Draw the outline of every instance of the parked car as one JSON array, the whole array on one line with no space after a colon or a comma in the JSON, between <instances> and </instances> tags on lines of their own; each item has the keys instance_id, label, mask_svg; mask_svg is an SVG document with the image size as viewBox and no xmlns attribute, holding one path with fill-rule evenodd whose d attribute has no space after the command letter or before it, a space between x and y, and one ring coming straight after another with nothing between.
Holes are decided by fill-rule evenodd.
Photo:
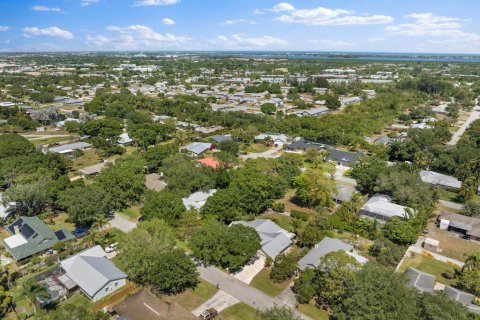
<instances>
[{"instance_id":1,"label":"parked car","mask_svg":"<svg viewBox=\"0 0 480 320\"><path fill-rule=\"evenodd\" d=\"M116 243L111 244L105 248L105 252L108 253L115 251L118 245L118 242Z\"/></svg>"},{"instance_id":2,"label":"parked car","mask_svg":"<svg viewBox=\"0 0 480 320\"><path fill-rule=\"evenodd\" d=\"M218 312L215 309L211 308L206 310L200 314L199 318L203 320L208 320L213 319L217 316Z\"/></svg>"}]
</instances>

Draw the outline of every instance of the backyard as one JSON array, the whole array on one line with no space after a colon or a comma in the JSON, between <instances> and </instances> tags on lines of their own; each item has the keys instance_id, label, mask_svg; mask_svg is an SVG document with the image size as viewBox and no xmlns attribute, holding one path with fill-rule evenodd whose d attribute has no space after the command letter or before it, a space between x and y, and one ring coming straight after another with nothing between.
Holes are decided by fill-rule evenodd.
<instances>
[{"instance_id":1,"label":"backyard","mask_svg":"<svg viewBox=\"0 0 480 320\"><path fill-rule=\"evenodd\" d=\"M405 259L398 271L403 274L410 266L418 270L435 276L437 281L447 285L454 285L457 281L454 279L449 279L443 275L452 270L459 270L444 262L439 261L432 258L416 254L410 258Z\"/></svg>"}]
</instances>

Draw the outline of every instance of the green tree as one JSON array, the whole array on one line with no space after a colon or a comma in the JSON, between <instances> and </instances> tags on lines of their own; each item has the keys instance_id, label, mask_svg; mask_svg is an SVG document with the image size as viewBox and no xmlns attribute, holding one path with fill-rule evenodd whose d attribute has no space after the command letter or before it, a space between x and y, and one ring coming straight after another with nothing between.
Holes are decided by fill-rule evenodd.
<instances>
[{"instance_id":1,"label":"green tree","mask_svg":"<svg viewBox=\"0 0 480 320\"><path fill-rule=\"evenodd\" d=\"M438 292L432 293L428 293L426 292L419 295L418 304L420 311L419 315L419 319L434 320L471 320L476 319L469 314L468 309L460 303L452 301L445 293L436 291Z\"/></svg>"},{"instance_id":2,"label":"green tree","mask_svg":"<svg viewBox=\"0 0 480 320\"><path fill-rule=\"evenodd\" d=\"M384 225L382 230L384 237L398 244L403 245L407 245L411 244L415 242L418 236L417 231L412 226L409 222L400 220L398 217L393 217Z\"/></svg>"},{"instance_id":3,"label":"green tree","mask_svg":"<svg viewBox=\"0 0 480 320\"><path fill-rule=\"evenodd\" d=\"M61 191L57 201L57 205L65 209L69 216L69 220L78 225L89 225L95 221L97 217L105 214L109 209L103 189L91 186L78 186Z\"/></svg>"},{"instance_id":4,"label":"green tree","mask_svg":"<svg viewBox=\"0 0 480 320\"><path fill-rule=\"evenodd\" d=\"M274 265L272 269L270 274L270 278L275 282L279 283L287 280L291 278L295 273L297 266L297 261L296 257L292 254L279 254L275 259Z\"/></svg>"},{"instance_id":5,"label":"green tree","mask_svg":"<svg viewBox=\"0 0 480 320\"><path fill-rule=\"evenodd\" d=\"M140 211L143 217L147 220L156 219L156 218L164 220L168 224L172 226L178 225L179 220L183 212L186 210L183 204L182 199L178 194L164 190L158 192L154 192L152 191L148 193L144 205Z\"/></svg>"},{"instance_id":6,"label":"green tree","mask_svg":"<svg viewBox=\"0 0 480 320\"><path fill-rule=\"evenodd\" d=\"M207 217L212 217L216 219L225 223L229 223L233 221L239 220L245 213L238 207L238 194L235 190L228 188L230 189L221 189L216 192L213 196L209 197L204 205L201 210L202 214Z\"/></svg>"},{"instance_id":7,"label":"green tree","mask_svg":"<svg viewBox=\"0 0 480 320\"><path fill-rule=\"evenodd\" d=\"M374 244L370 247L369 252L375 259L379 264L389 267L397 266L399 262L403 256L405 251L404 247L396 244L389 240L384 238L379 239L375 240Z\"/></svg>"},{"instance_id":8,"label":"green tree","mask_svg":"<svg viewBox=\"0 0 480 320\"><path fill-rule=\"evenodd\" d=\"M333 110L337 110L341 105L340 101L339 101L338 97L337 97L330 95L326 95L325 98L325 105L328 109Z\"/></svg>"},{"instance_id":9,"label":"green tree","mask_svg":"<svg viewBox=\"0 0 480 320\"><path fill-rule=\"evenodd\" d=\"M196 287L199 282L195 264L193 262L181 249L174 249L163 253L159 257L159 259L154 262L149 271L148 276L148 282L154 289L156 291L163 294L177 294L183 292L187 289L192 289Z\"/></svg>"},{"instance_id":10,"label":"green tree","mask_svg":"<svg viewBox=\"0 0 480 320\"><path fill-rule=\"evenodd\" d=\"M8 158L23 155L27 155L35 151L35 146L29 141L25 138L21 136L14 134L6 134L4 135L0 135L0 158Z\"/></svg>"},{"instance_id":11,"label":"green tree","mask_svg":"<svg viewBox=\"0 0 480 320\"><path fill-rule=\"evenodd\" d=\"M235 271L244 266L256 253L260 248L260 238L257 232L252 228L241 225L235 225L228 227L217 221L208 221L194 234L190 242L190 246L195 257L207 263L213 264L230 270Z\"/></svg>"},{"instance_id":12,"label":"green tree","mask_svg":"<svg viewBox=\"0 0 480 320\"><path fill-rule=\"evenodd\" d=\"M390 270L374 264L367 263L350 281L346 283L344 298L333 306L333 319L338 320L369 320L386 319L391 320L418 319L417 297L410 288L406 287L404 277Z\"/></svg>"},{"instance_id":13,"label":"green tree","mask_svg":"<svg viewBox=\"0 0 480 320\"><path fill-rule=\"evenodd\" d=\"M467 258L463 267L459 275L459 282L462 287L469 292L476 295L480 295L480 253L477 252L471 255Z\"/></svg>"},{"instance_id":14,"label":"green tree","mask_svg":"<svg viewBox=\"0 0 480 320\"><path fill-rule=\"evenodd\" d=\"M43 284L39 284L34 281L30 280L31 281L26 281L22 284L22 288L21 290L23 295L27 297L30 302L32 306L33 311L34 315L37 311L36 307L39 306L39 302L36 298L50 299L51 295Z\"/></svg>"},{"instance_id":15,"label":"green tree","mask_svg":"<svg viewBox=\"0 0 480 320\"><path fill-rule=\"evenodd\" d=\"M315 295L317 291L316 287L314 283L316 276L316 270L312 269L307 269L301 273L300 277L294 280L295 291L297 294L297 299L299 303L308 303L312 300Z\"/></svg>"},{"instance_id":16,"label":"green tree","mask_svg":"<svg viewBox=\"0 0 480 320\"><path fill-rule=\"evenodd\" d=\"M311 207L315 207L319 206L324 207L332 207L333 205L332 195L334 188L332 181L324 175L322 170L318 169L310 169L294 179L294 184L296 188L296 197L301 204Z\"/></svg>"},{"instance_id":17,"label":"green tree","mask_svg":"<svg viewBox=\"0 0 480 320\"><path fill-rule=\"evenodd\" d=\"M175 238L173 230L164 221L157 219L154 219L140 223L137 227L127 234L122 244L122 253L119 258L121 264L131 280L141 284L148 283L150 270L156 261L160 260L164 252L168 252L175 246Z\"/></svg>"},{"instance_id":18,"label":"green tree","mask_svg":"<svg viewBox=\"0 0 480 320\"><path fill-rule=\"evenodd\" d=\"M275 104L271 103L263 103L260 108L261 112L265 113L266 114L274 114L276 112L276 108Z\"/></svg>"},{"instance_id":19,"label":"green tree","mask_svg":"<svg viewBox=\"0 0 480 320\"><path fill-rule=\"evenodd\" d=\"M461 213L467 216L473 217L477 217L480 216L480 202L476 200L468 200L467 202L466 200L464 207L461 211Z\"/></svg>"}]
</instances>

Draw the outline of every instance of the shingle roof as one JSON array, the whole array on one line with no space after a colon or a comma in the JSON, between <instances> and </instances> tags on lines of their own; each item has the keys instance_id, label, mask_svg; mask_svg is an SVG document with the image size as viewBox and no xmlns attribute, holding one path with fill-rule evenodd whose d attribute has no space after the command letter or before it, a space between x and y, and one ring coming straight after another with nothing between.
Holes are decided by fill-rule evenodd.
<instances>
[{"instance_id":1,"label":"shingle roof","mask_svg":"<svg viewBox=\"0 0 480 320\"><path fill-rule=\"evenodd\" d=\"M91 147L91 144L84 142L77 142L75 143L62 145L57 147L55 147L48 149L49 152L56 153L61 153L59 154L70 152L78 149L82 149Z\"/></svg>"},{"instance_id":2,"label":"shingle roof","mask_svg":"<svg viewBox=\"0 0 480 320\"><path fill-rule=\"evenodd\" d=\"M106 258L106 254L100 246L96 246L83 251L71 257L64 260L60 263L61 268L65 271L67 276L73 281L85 292L91 297L92 297L109 282L115 280L127 278L127 275L117 268L111 261Z\"/></svg>"},{"instance_id":3,"label":"shingle roof","mask_svg":"<svg viewBox=\"0 0 480 320\"><path fill-rule=\"evenodd\" d=\"M410 208L393 203L392 203L388 197L383 195L376 195L372 197L362 206L361 211L365 211L368 212L373 213L377 215L389 218L396 216L400 218L405 218L406 211L405 210Z\"/></svg>"},{"instance_id":4,"label":"shingle roof","mask_svg":"<svg viewBox=\"0 0 480 320\"><path fill-rule=\"evenodd\" d=\"M218 143L225 141L229 141L233 140L231 136L229 135L216 135L212 137L213 140Z\"/></svg>"},{"instance_id":5,"label":"shingle roof","mask_svg":"<svg viewBox=\"0 0 480 320\"><path fill-rule=\"evenodd\" d=\"M413 268L409 268L406 272L406 276L407 276L409 280L407 285L410 287L415 288L420 291L423 292L433 292L436 280L435 276L425 273Z\"/></svg>"},{"instance_id":6,"label":"shingle roof","mask_svg":"<svg viewBox=\"0 0 480 320\"><path fill-rule=\"evenodd\" d=\"M444 291L450 298L463 304L467 305L471 305L473 300L474 300L474 295L467 293L455 288L449 286L445 286Z\"/></svg>"},{"instance_id":7,"label":"shingle roof","mask_svg":"<svg viewBox=\"0 0 480 320\"><path fill-rule=\"evenodd\" d=\"M6 227L7 230L12 236L1 241L3 244L16 260L20 260L52 248L59 241L64 242L75 238L70 231L63 229L56 232L52 230L42 221L37 217L28 217L22 216L11 224ZM14 233L18 226L19 234ZM19 238L23 238L23 241Z\"/></svg>"},{"instance_id":8,"label":"shingle roof","mask_svg":"<svg viewBox=\"0 0 480 320\"><path fill-rule=\"evenodd\" d=\"M209 197L216 193L217 189L212 189L207 192L203 191L199 191L194 193L185 198L181 198L184 205L187 209L194 208L192 209L200 210L206 202Z\"/></svg>"},{"instance_id":9,"label":"shingle roof","mask_svg":"<svg viewBox=\"0 0 480 320\"><path fill-rule=\"evenodd\" d=\"M445 187L456 189L459 189L461 186L461 182L457 178L442 174L433 171L421 170L419 174L422 181L429 184Z\"/></svg>"},{"instance_id":10,"label":"shingle roof","mask_svg":"<svg viewBox=\"0 0 480 320\"><path fill-rule=\"evenodd\" d=\"M198 155L210 149L212 145L211 143L195 142L192 143L185 147L188 151Z\"/></svg>"},{"instance_id":11,"label":"shingle roof","mask_svg":"<svg viewBox=\"0 0 480 320\"><path fill-rule=\"evenodd\" d=\"M250 227L256 230L259 235L261 239L262 251L269 256L274 259L278 255L285 251L292 243L291 239L296 235L287 231L278 226L277 224L270 220L266 219L257 219L249 222L245 221L236 221L231 223L231 225L239 224Z\"/></svg>"},{"instance_id":12,"label":"shingle roof","mask_svg":"<svg viewBox=\"0 0 480 320\"><path fill-rule=\"evenodd\" d=\"M333 252L342 250L348 252L350 252L354 247L345 243L338 239L326 237L321 241L313 248L298 262L298 266L300 270L304 270L308 268L316 268L319 266L321 258L322 258L327 254Z\"/></svg>"}]
</instances>

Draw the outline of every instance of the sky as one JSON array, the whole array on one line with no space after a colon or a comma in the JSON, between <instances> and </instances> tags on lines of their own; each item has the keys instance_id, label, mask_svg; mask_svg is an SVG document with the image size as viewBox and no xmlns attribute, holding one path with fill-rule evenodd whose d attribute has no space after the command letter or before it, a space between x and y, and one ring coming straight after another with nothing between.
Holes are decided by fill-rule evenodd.
<instances>
[{"instance_id":1,"label":"sky","mask_svg":"<svg viewBox=\"0 0 480 320\"><path fill-rule=\"evenodd\" d=\"M469 53L480 54L480 0L289 0L285 2L265 0L0 0L0 52L83 51L141 51L222 50L366 52Z\"/></svg>"}]
</instances>

